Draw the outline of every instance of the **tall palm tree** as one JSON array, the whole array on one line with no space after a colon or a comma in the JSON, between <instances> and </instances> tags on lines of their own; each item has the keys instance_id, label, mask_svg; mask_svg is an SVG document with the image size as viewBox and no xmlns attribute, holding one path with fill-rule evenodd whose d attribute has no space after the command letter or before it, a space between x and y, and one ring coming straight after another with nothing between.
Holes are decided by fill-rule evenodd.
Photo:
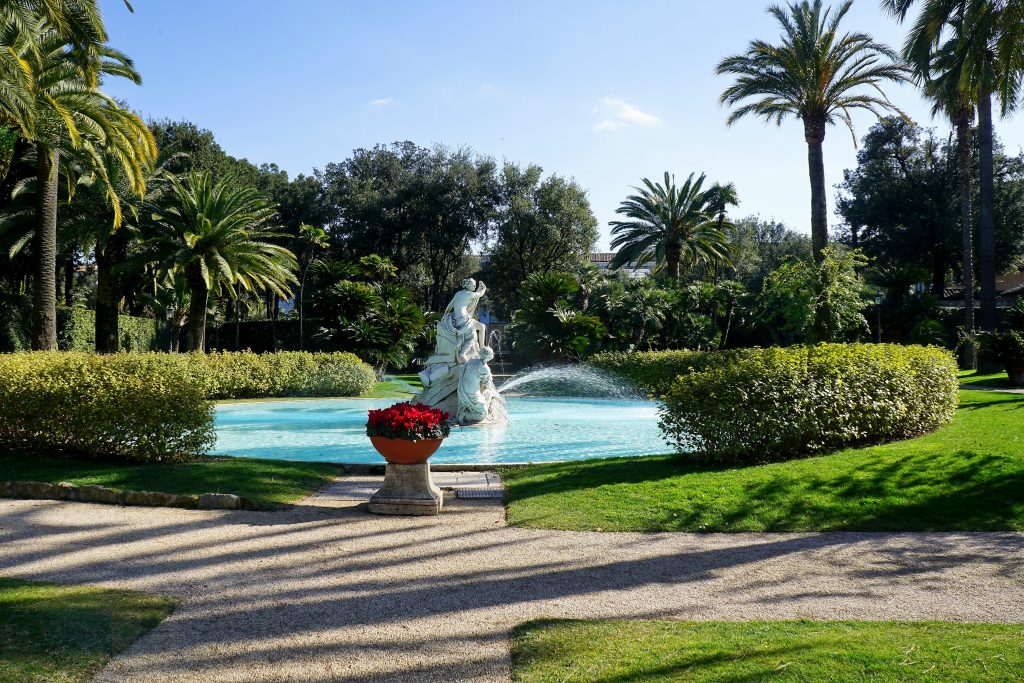
<instances>
[{"instance_id":1,"label":"tall palm tree","mask_svg":"<svg viewBox=\"0 0 1024 683\"><path fill-rule=\"evenodd\" d=\"M961 84L964 64L960 58L956 38L951 38L933 57L928 69L924 86L925 93L933 102L932 115L945 115L953 123L956 133L956 161L961 213L962 241L962 269L964 320L964 330L968 341L964 347L964 363L967 368L977 369L976 349L972 341L975 327L974 304L974 236L972 216L971 157L971 130L975 117L972 94L964 90Z\"/></svg>"},{"instance_id":2,"label":"tall palm tree","mask_svg":"<svg viewBox=\"0 0 1024 683\"><path fill-rule=\"evenodd\" d=\"M156 263L158 272L183 274L189 290L188 335L187 350L202 351L205 347L205 327L210 293L222 289L230 295L235 292L269 291L283 298L291 297L290 285L298 281L294 273L299 265L291 251L270 241L285 236L271 225L276 208L254 189L238 187L230 177L214 181L210 173L193 171L182 178L170 177L167 199L153 207L153 221L148 227L149 233L133 261Z\"/></svg>"},{"instance_id":3,"label":"tall palm tree","mask_svg":"<svg viewBox=\"0 0 1024 683\"><path fill-rule=\"evenodd\" d=\"M781 43L774 45L759 40L751 42L745 53L724 58L716 68L717 75L735 75L736 82L724 91L720 99L723 104L737 107L728 118L729 125L749 115L755 115L778 124L791 116L802 119L807 147L811 195L811 230L814 255L819 263L828 239L827 203L822 145L828 125L841 120L854 135L851 114L854 110L866 110L878 116L898 109L887 99L881 87L884 82L898 83L906 79L907 71L897 60L895 51L864 33L839 33L840 25L852 5L852 0L844 0L836 10L823 7L822 0L802 0L783 7L774 4L768 10L782 28Z\"/></svg>"},{"instance_id":4,"label":"tall palm tree","mask_svg":"<svg viewBox=\"0 0 1024 683\"><path fill-rule=\"evenodd\" d=\"M718 229L725 235L725 228L726 218L729 207L737 207L740 203L735 184L731 182L723 185L716 181L708 191L709 208L718 216ZM717 261L714 265L713 281L717 283L719 277L720 265Z\"/></svg>"},{"instance_id":5,"label":"tall palm tree","mask_svg":"<svg viewBox=\"0 0 1024 683\"><path fill-rule=\"evenodd\" d=\"M296 251L299 264L299 291L298 298L299 330L299 349L304 350L304 294L306 278L317 251L325 249L329 246L329 237L324 228L303 223L299 227L297 236L293 240L297 247Z\"/></svg>"},{"instance_id":6,"label":"tall palm tree","mask_svg":"<svg viewBox=\"0 0 1024 683\"><path fill-rule=\"evenodd\" d=\"M610 264L611 269L631 263L642 263L653 260L667 269L668 276L675 282L679 281L682 264L689 269L695 265L728 262L729 254L726 236L719 228L709 192L703 189L705 174L695 178L692 173L682 186L676 186L673 176L666 172L663 185L644 178L642 187L635 187L636 193L626 198L615 212L628 218L611 222L613 239L610 246L617 251Z\"/></svg>"},{"instance_id":7,"label":"tall palm tree","mask_svg":"<svg viewBox=\"0 0 1024 683\"><path fill-rule=\"evenodd\" d=\"M921 0L884 0L884 4L900 21L904 21L915 4L920 5L920 13L914 22L903 50L904 56L921 76L927 78L932 67L935 54L944 50L943 42L950 34L949 43L959 64L960 89L970 95L978 114L979 180L979 276L981 287L981 328L994 331L997 321L995 278L994 166L993 151L993 97L997 97L1004 116L1016 107L1024 73L1024 3L1019 0Z\"/></svg>"},{"instance_id":8,"label":"tall palm tree","mask_svg":"<svg viewBox=\"0 0 1024 683\"><path fill-rule=\"evenodd\" d=\"M59 169L62 154L75 156L110 188L107 160L113 159L124 172L133 191L140 195L145 189L144 170L156 155L155 140L141 119L92 85L88 70L74 47L68 45L62 35L40 23L36 41L23 44L22 58L31 71L31 90L34 118L30 133L36 161L36 198L33 254L35 261L33 301L32 345L34 349L56 349L56 313L55 280ZM141 78L126 55L103 45L96 50L102 58L97 67L101 74L125 78L140 84ZM107 193L118 225L121 219L120 200L111 188Z\"/></svg>"}]
</instances>

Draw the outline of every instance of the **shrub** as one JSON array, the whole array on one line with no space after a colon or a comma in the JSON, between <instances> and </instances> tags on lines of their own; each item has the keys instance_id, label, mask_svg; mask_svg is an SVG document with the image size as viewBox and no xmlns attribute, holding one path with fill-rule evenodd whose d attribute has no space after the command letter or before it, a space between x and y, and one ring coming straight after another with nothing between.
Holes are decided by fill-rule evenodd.
<instances>
[{"instance_id":1,"label":"shrub","mask_svg":"<svg viewBox=\"0 0 1024 683\"><path fill-rule=\"evenodd\" d=\"M29 349L31 318L31 303L27 297L0 295L0 352L15 352ZM169 348L170 333L166 322L154 319L122 315L119 319L119 331L121 350L131 352L148 352ZM58 348L65 351L93 351L95 347L95 311L79 308L57 307Z\"/></svg>"},{"instance_id":2,"label":"shrub","mask_svg":"<svg viewBox=\"0 0 1024 683\"><path fill-rule=\"evenodd\" d=\"M631 352L607 352L596 354L586 362L591 366L610 373L633 384L642 390L654 396L661 397L671 390L678 376L705 369L712 366L726 363L750 351L742 350L715 352L701 352L682 350L669 351Z\"/></svg>"},{"instance_id":3,"label":"shrub","mask_svg":"<svg viewBox=\"0 0 1024 683\"><path fill-rule=\"evenodd\" d=\"M949 352L933 347L825 344L816 346L749 350L725 362L677 378L665 398L661 413L663 434L681 451L691 451L700 459L719 462L748 463L800 457L856 443L907 438L936 429L951 420L958 403L957 363Z\"/></svg>"},{"instance_id":4,"label":"shrub","mask_svg":"<svg viewBox=\"0 0 1024 683\"><path fill-rule=\"evenodd\" d=\"M56 451L91 457L110 457L139 462L179 460L204 453L214 442L213 413L200 385L194 380L166 372L166 368L151 361L152 356L123 354L104 356L74 352L39 352L0 355L0 444L37 451Z\"/></svg>"},{"instance_id":5,"label":"shrub","mask_svg":"<svg viewBox=\"0 0 1024 683\"><path fill-rule=\"evenodd\" d=\"M981 347L986 357L1004 366L1013 385L1024 385L1024 343L1024 334L1014 331L989 332L980 334Z\"/></svg>"}]
</instances>

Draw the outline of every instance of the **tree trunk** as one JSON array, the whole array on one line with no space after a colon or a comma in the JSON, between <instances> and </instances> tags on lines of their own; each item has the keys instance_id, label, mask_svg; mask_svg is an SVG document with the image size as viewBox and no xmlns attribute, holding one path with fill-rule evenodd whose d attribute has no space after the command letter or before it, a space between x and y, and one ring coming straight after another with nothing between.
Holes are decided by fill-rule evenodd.
<instances>
[{"instance_id":1,"label":"tree trunk","mask_svg":"<svg viewBox=\"0 0 1024 683\"><path fill-rule=\"evenodd\" d=\"M821 263L823 259L822 253L828 242L827 204L823 155L823 142L825 135L825 121L823 116L813 116L804 119L805 137L808 148L808 164L811 189L811 231L813 255L816 262Z\"/></svg>"},{"instance_id":2,"label":"tree trunk","mask_svg":"<svg viewBox=\"0 0 1024 683\"><path fill-rule=\"evenodd\" d=\"M979 219L979 269L981 292L981 328L986 331L995 331L997 324L996 295L994 201L993 127L991 93L983 89L978 100L979 128L978 132L980 167Z\"/></svg>"},{"instance_id":3,"label":"tree trunk","mask_svg":"<svg viewBox=\"0 0 1024 683\"><path fill-rule=\"evenodd\" d=\"M958 113L956 121L957 143L957 169L961 209L963 258L962 277L964 292L964 329L967 336L967 342L964 348L964 364L967 369L977 369L976 347L973 340L974 326L974 281L972 211L971 203L970 132L971 118L969 108L963 106Z\"/></svg>"},{"instance_id":4,"label":"tree trunk","mask_svg":"<svg viewBox=\"0 0 1024 683\"><path fill-rule=\"evenodd\" d=\"M304 309L303 305L304 297L304 284L306 277L306 271L303 270L300 282L300 287L298 295L298 308L299 330L299 351L304 350Z\"/></svg>"},{"instance_id":5,"label":"tree trunk","mask_svg":"<svg viewBox=\"0 0 1024 683\"><path fill-rule=\"evenodd\" d=\"M188 319L188 332L187 351L205 351L205 336L208 295L208 288L198 265L190 265L187 270L186 276L190 289L190 301Z\"/></svg>"},{"instance_id":6,"label":"tree trunk","mask_svg":"<svg viewBox=\"0 0 1024 683\"><path fill-rule=\"evenodd\" d=\"M127 230L121 229L110 235L101 249L98 243L95 252L97 271L96 310L95 323L95 337L96 351L100 353L116 353L120 350L119 337L119 306L122 295L122 287L120 279L114 272L114 268L125 260L130 237Z\"/></svg>"},{"instance_id":7,"label":"tree trunk","mask_svg":"<svg viewBox=\"0 0 1024 683\"><path fill-rule=\"evenodd\" d=\"M33 239L34 265L34 280L31 346L33 350L57 350L56 305L56 255L59 151L48 149L45 145L37 144L37 177L35 234Z\"/></svg>"},{"instance_id":8,"label":"tree trunk","mask_svg":"<svg viewBox=\"0 0 1024 683\"><path fill-rule=\"evenodd\" d=\"M681 246L676 242L670 242L665 245L666 266L669 276L674 283L678 284L681 274L680 269L681 255L682 251Z\"/></svg>"}]
</instances>

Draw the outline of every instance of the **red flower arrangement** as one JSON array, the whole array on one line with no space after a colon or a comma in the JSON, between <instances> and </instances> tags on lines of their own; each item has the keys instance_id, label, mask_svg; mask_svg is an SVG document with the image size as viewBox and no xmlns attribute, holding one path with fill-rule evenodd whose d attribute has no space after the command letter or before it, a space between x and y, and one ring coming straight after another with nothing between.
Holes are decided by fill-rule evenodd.
<instances>
[{"instance_id":1,"label":"red flower arrangement","mask_svg":"<svg viewBox=\"0 0 1024 683\"><path fill-rule=\"evenodd\" d=\"M449 415L446 411L415 403L401 402L384 409L369 410L366 430L367 436L418 441L428 439L444 439L450 434Z\"/></svg>"}]
</instances>

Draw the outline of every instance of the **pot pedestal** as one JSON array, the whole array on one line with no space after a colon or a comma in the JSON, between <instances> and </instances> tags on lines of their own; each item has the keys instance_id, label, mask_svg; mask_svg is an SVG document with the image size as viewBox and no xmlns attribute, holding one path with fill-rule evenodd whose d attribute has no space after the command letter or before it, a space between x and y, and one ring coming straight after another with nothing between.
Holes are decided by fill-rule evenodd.
<instances>
[{"instance_id":1,"label":"pot pedestal","mask_svg":"<svg viewBox=\"0 0 1024 683\"><path fill-rule=\"evenodd\" d=\"M415 464L403 464L387 463L383 487L374 494L369 503L369 511L374 514L415 516L438 515L443 505L443 493L432 481L428 461Z\"/></svg>"}]
</instances>

